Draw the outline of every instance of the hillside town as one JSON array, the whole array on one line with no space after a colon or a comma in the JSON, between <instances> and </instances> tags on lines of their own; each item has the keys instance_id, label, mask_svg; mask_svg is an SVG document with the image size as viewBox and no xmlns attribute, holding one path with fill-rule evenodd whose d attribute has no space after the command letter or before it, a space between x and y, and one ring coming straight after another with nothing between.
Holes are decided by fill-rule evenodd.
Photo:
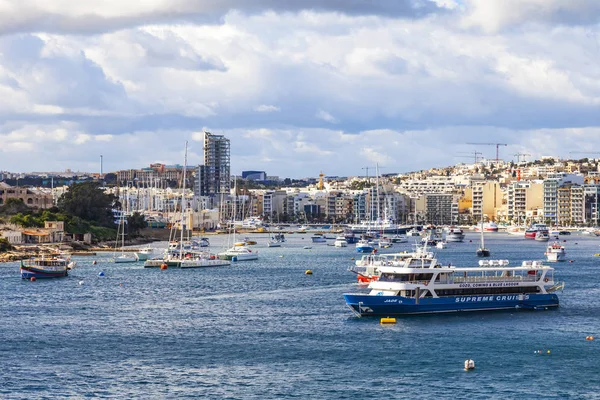
<instances>
[{"instance_id":1,"label":"hillside town","mask_svg":"<svg viewBox=\"0 0 600 400\"><path fill-rule=\"evenodd\" d=\"M376 165L369 169L370 175L346 177L318 176L301 180L281 179L260 171L242 171L239 177L230 173L230 139L204 132L204 165L185 167L190 173L182 186L183 165L154 164L144 168L117 171L106 174L44 173L30 174L0 173L0 207L10 199L18 199L31 208L48 209L56 205L58 200L69 188L68 184L55 185L54 182L102 180L105 192L117 197L125 213L139 212L144 215L150 227L161 228L180 223L180 209L185 198L186 219L182 223L196 230L208 231L220 229L228 221L235 221L244 228L253 229L265 224L354 224L365 221L389 221L405 225L451 225L472 226L482 220L504 226L525 226L535 223L564 227L597 227L600 190L599 159L562 160L557 157L547 157L534 161L509 162L498 159L479 159L449 167L397 174L380 174ZM1 236L14 244L31 241L42 230L50 241L69 233L55 231L62 224L51 224L35 234L5 222ZM46 186L11 185L6 182L42 181Z\"/></svg>"}]
</instances>

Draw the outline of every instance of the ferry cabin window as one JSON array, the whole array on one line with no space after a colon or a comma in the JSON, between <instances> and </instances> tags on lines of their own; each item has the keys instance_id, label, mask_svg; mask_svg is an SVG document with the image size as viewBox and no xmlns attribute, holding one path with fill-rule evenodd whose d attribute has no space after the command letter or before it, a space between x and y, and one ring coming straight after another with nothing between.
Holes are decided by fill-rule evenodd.
<instances>
[{"instance_id":1,"label":"ferry cabin window","mask_svg":"<svg viewBox=\"0 0 600 400\"><path fill-rule=\"evenodd\" d=\"M433 273L411 274L403 274L383 273L379 281L395 282L430 281L433 276Z\"/></svg>"}]
</instances>

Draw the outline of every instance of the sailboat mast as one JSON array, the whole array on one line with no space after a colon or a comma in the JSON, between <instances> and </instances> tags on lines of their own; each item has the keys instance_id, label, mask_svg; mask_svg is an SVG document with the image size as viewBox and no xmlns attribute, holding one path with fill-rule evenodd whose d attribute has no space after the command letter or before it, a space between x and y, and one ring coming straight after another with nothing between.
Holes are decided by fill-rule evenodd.
<instances>
[{"instance_id":1,"label":"sailboat mast","mask_svg":"<svg viewBox=\"0 0 600 400\"><path fill-rule=\"evenodd\" d=\"M376 198L377 202L376 207L377 217L376 221L377 224L381 224L380 206L380 202L379 181L379 176L378 163L376 163ZM383 226L380 227L383 229Z\"/></svg>"},{"instance_id":2,"label":"sailboat mast","mask_svg":"<svg viewBox=\"0 0 600 400\"><path fill-rule=\"evenodd\" d=\"M186 203L185 195L186 185L186 175L187 157L187 153L188 143L186 140L185 144L184 163L183 167L182 180L182 193L181 216L181 230L179 251L181 260L183 257L183 250L184 232L184 228L185 224L184 223Z\"/></svg>"},{"instance_id":3,"label":"sailboat mast","mask_svg":"<svg viewBox=\"0 0 600 400\"><path fill-rule=\"evenodd\" d=\"M481 224L480 228L481 234L481 248L484 249L484 235L483 233L484 229L484 225L483 212L482 210L481 219Z\"/></svg>"}]
</instances>

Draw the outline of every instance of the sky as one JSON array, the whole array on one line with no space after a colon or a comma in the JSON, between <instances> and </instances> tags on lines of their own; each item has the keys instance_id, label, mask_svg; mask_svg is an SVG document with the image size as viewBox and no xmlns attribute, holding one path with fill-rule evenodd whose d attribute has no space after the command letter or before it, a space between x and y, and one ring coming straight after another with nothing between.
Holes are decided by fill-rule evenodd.
<instances>
[{"instance_id":1,"label":"sky","mask_svg":"<svg viewBox=\"0 0 600 400\"><path fill-rule=\"evenodd\" d=\"M0 170L17 172L66 170L100 172L100 154L105 172L144 167L152 163L183 164L185 141L189 142L188 165L202 163L202 130L224 135L231 140L231 173L259 169L280 177L348 176L363 175L379 164L381 173L405 172L471 161L470 152L478 151L494 159L496 146L466 143L500 143L500 158L516 161L515 153L526 153L530 159L546 156L577 158L600 156L600 115L600 1L594 0L147 0L140 2L73 0L0 0Z\"/></svg>"}]
</instances>

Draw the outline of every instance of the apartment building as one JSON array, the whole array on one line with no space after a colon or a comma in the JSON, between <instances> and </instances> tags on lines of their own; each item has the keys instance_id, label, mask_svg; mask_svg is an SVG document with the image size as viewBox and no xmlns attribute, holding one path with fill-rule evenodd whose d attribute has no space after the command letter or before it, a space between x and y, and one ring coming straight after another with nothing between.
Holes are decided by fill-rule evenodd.
<instances>
[{"instance_id":1,"label":"apartment building","mask_svg":"<svg viewBox=\"0 0 600 400\"><path fill-rule=\"evenodd\" d=\"M528 211L536 210L543 207L543 200L544 186L541 181L536 182L526 181L511 182L507 187L506 194L507 201L506 206L506 220L519 224L525 223L526 217Z\"/></svg>"},{"instance_id":2,"label":"apartment building","mask_svg":"<svg viewBox=\"0 0 600 400\"><path fill-rule=\"evenodd\" d=\"M452 194L438 193L430 193L423 196L424 197L426 221L429 223L436 225L450 225L458 223L458 196Z\"/></svg>"},{"instance_id":3,"label":"apartment building","mask_svg":"<svg viewBox=\"0 0 600 400\"><path fill-rule=\"evenodd\" d=\"M487 181L485 182L478 182L473 184L472 189L472 215L475 220L479 220L483 214L489 220L496 220L496 210L502 206L503 202L503 191L499 182L491 182Z\"/></svg>"},{"instance_id":4,"label":"apartment building","mask_svg":"<svg viewBox=\"0 0 600 400\"><path fill-rule=\"evenodd\" d=\"M559 173L549 174L547 178L543 181L543 220L548 223L558 225L560 220L563 222L573 217L571 211L567 211L566 208L571 208L571 204L567 202L566 198L567 194L563 192L561 198L562 204L559 204L559 189L567 184L582 186L584 183L584 179L583 175ZM582 205L581 217L578 211L574 211L575 217L583 219L583 207ZM578 197L575 201L575 208L580 206ZM576 190L576 198L580 193ZM583 198L583 191L580 196ZM571 193L570 188L568 193Z\"/></svg>"}]
</instances>

